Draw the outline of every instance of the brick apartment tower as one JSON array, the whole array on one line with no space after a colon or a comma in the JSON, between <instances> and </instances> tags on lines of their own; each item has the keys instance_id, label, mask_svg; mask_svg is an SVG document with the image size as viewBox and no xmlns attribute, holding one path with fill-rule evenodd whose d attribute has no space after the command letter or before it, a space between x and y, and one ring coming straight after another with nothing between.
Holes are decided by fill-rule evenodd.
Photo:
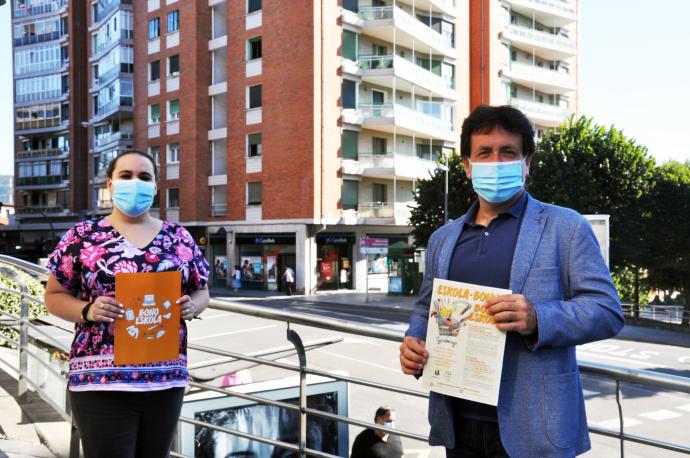
<instances>
[{"instance_id":1,"label":"brick apartment tower","mask_svg":"<svg viewBox=\"0 0 690 458\"><path fill-rule=\"evenodd\" d=\"M470 0L470 106L474 107L482 103L491 104L509 104L521 110L534 122L538 138L548 129L558 126L573 113L578 111L578 83L577 60L579 45L578 31L579 17L579 0Z\"/></svg>"}]
</instances>

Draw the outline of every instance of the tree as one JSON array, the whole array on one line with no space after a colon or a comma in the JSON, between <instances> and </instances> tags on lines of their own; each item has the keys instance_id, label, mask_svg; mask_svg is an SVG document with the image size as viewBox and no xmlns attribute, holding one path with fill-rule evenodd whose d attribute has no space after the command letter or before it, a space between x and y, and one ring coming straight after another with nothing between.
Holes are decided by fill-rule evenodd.
<instances>
[{"instance_id":1,"label":"tree","mask_svg":"<svg viewBox=\"0 0 690 458\"><path fill-rule=\"evenodd\" d=\"M429 178L418 181L414 196L416 206L411 208L410 224L414 227L412 232L414 236L416 246L426 246L429 238L435 229L443 225L444 217L443 213L444 209L445 172L437 171ZM467 211L475 197L471 182L465 175L460 155L455 153L450 155L448 161L449 173L448 206L449 220L457 218Z\"/></svg>"},{"instance_id":2,"label":"tree","mask_svg":"<svg viewBox=\"0 0 690 458\"><path fill-rule=\"evenodd\" d=\"M685 313L683 325L690 324L690 236L690 167L688 163L669 162L656 169L655 187L644 199L642 207L651 214L645 241L652 254L648 264L649 284L664 289L674 289L679 288L683 291Z\"/></svg>"},{"instance_id":3,"label":"tree","mask_svg":"<svg viewBox=\"0 0 690 458\"><path fill-rule=\"evenodd\" d=\"M594 124L593 120L584 116L577 119L572 117L562 126L546 133L539 143L531 168L529 189L533 196L544 201L572 208L583 214L610 214L610 259L612 270L617 271L628 267L639 273L639 267L645 264L649 256L644 243L644 222L650 215L641 211L640 201L653 187L655 160L649 156L645 147L637 144L612 126L608 128Z\"/></svg>"}]
</instances>

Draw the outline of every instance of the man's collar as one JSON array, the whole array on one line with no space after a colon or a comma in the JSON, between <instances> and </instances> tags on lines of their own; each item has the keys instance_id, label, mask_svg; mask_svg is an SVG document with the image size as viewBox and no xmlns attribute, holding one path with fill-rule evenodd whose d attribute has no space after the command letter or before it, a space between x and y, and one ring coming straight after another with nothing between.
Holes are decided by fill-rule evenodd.
<instances>
[{"instance_id":1,"label":"man's collar","mask_svg":"<svg viewBox=\"0 0 690 458\"><path fill-rule=\"evenodd\" d=\"M509 215L516 218L520 218L526 206L528 198L528 193L524 188L520 196L508 209L500 213L498 216L505 215ZM475 220L479 206L478 199L473 202L468 210L467 215L466 224L472 227L476 226Z\"/></svg>"}]
</instances>

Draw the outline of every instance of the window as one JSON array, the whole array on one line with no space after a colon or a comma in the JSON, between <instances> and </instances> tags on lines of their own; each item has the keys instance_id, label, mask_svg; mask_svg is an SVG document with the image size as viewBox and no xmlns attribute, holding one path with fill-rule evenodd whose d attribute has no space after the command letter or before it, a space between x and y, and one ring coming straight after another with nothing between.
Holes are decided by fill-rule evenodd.
<instances>
[{"instance_id":1,"label":"window","mask_svg":"<svg viewBox=\"0 0 690 458\"><path fill-rule=\"evenodd\" d=\"M160 36L160 22L159 18L153 18L148 21L148 36L149 40L157 38Z\"/></svg>"},{"instance_id":2,"label":"window","mask_svg":"<svg viewBox=\"0 0 690 458\"><path fill-rule=\"evenodd\" d=\"M249 87L249 93L248 108L250 109L254 108L258 108L262 106L262 87L263 86L259 85Z\"/></svg>"},{"instance_id":3,"label":"window","mask_svg":"<svg viewBox=\"0 0 690 458\"><path fill-rule=\"evenodd\" d=\"M168 145L167 158L167 164L175 164L180 162L180 144L176 142L177 143L171 143Z\"/></svg>"},{"instance_id":4,"label":"window","mask_svg":"<svg viewBox=\"0 0 690 458\"><path fill-rule=\"evenodd\" d=\"M170 208L179 208L179 188L169 188L167 191L167 207Z\"/></svg>"},{"instance_id":5,"label":"window","mask_svg":"<svg viewBox=\"0 0 690 458\"><path fill-rule=\"evenodd\" d=\"M343 57L352 61L357 62L358 56L358 34L347 30L343 30L343 46L342 44L343 52L342 50Z\"/></svg>"},{"instance_id":6,"label":"window","mask_svg":"<svg viewBox=\"0 0 690 458\"><path fill-rule=\"evenodd\" d=\"M174 120L179 119L180 113L179 100L177 99L173 99L175 100L170 100L168 103L168 119L170 120Z\"/></svg>"},{"instance_id":7,"label":"window","mask_svg":"<svg viewBox=\"0 0 690 458\"><path fill-rule=\"evenodd\" d=\"M342 91L342 107L345 109L356 109L356 96L357 86L355 82L350 80L343 80Z\"/></svg>"},{"instance_id":8,"label":"window","mask_svg":"<svg viewBox=\"0 0 690 458\"><path fill-rule=\"evenodd\" d=\"M167 14L166 25L166 29L167 33L175 32L179 30L179 10L175 10Z\"/></svg>"},{"instance_id":9,"label":"window","mask_svg":"<svg viewBox=\"0 0 690 458\"><path fill-rule=\"evenodd\" d=\"M157 60L152 62L149 65L149 81L156 81L160 79L160 62L161 61Z\"/></svg>"},{"instance_id":10,"label":"window","mask_svg":"<svg viewBox=\"0 0 690 458\"><path fill-rule=\"evenodd\" d=\"M256 37L251 39L247 40L247 60L250 61L256 59L262 58L262 37Z\"/></svg>"},{"instance_id":11,"label":"window","mask_svg":"<svg viewBox=\"0 0 690 458\"><path fill-rule=\"evenodd\" d=\"M175 76L179 75L180 68L179 67L179 55L173 55L168 58L168 76Z\"/></svg>"},{"instance_id":12,"label":"window","mask_svg":"<svg viewBox=\"0 0 690 458\"><path fill-rule=\"evenodd\" d=\"M387 153L386 143L386 139L384 138L373 137L372 140L372 150L373 154L384 155Z\"/></svg>"},{"instance_id":13,"label":"window","mask_svg":"<svg viewBox=\"0 0 690 458\"><path fill-rule=\"evenodd\" d=\"M358 181L352 180L343 180L342 195L342 206L343 210L347 210L352 209L357 210L358 206Z\"/></svg>"},{"instance_id":14,"label":"window","mask_svg":"<svg viewBox=\"0 0 690 458\"><path fill-rule=\"evenodd\" d=\"M247 205L261 205L262 201L262 186L261 182L248 182L247 185Z\"/></svg>"},{"instance_id":15,"label":"window","mask_svg":"<svg viewBox=\"0 0 690 458\"><path fill-rule=\"evenodd\" d=\"M149 124L156 124L160 122L160 105L158 104L154 104L149 106Z\"/></svg>"},{"instance_id":16,"label":"window","mask_svg":"<svg viewBox=\"0 0 690 458\"><path fill-rule=\"evenodd\" d=\"M387 198L386 191L387 185L378 183L372 183L372 202L379 203L387 203Z\"/></svg>"},{"instance_id":17,"label":"window","mask_svg":"<svg viewBox=\"0 0 690 458\"><path fill-rule=\"evenodd\" d=\"M261 156L262 154L262 133L255 133L247 135L247 145L248 143L247 155L248 157Z\"/></svg>"},{"instance_id":18,"label":"window","mask_svg":"<svg viewBox=\"0 0 690 458\"><path fill-rule=\"evenodd\" d=\"M148 151L149 155L153 158L154 162L156 165L160 165L160 146L149 146Z\"/></svg>"},{"instance_id":19,"label":"window","mask_svg":"<svg viewBox=\"0 0 690 458\"><path fill-rule=\"evenodd\" d=\"M262 9L262 1L260 0L247 0L247 14L250 14L254 12L259 11Z\"/></svg>"},{"instance_id":20,"label":"window","mask_svg":"<svg viewBox=\"0 0 690 458\"><path fill-rule=\"evenodd\" d=\"M344 130L342 134L342 146L343 158L345 159L358 160L358 131Z\"/></svg>"},{"instance_id":21,"label":"window","mask_svg":"<svg viewBox=\"0 0 690 458\"><path fill-rule=\"evenodd\" d=\"M517 86L515 85L511 85L510 88L510 96L513 98L517 98Z\"/></svg>"},{"instance_id":22,"label":"window","mask_svg":"<svg viewBox=\"0 0 690 458\"><path fill-rule=\"evenodd\" d=\"M357 13L358 11L358 0L343 0L342 5L344 9Z\"/></svg>"}]
</instances>

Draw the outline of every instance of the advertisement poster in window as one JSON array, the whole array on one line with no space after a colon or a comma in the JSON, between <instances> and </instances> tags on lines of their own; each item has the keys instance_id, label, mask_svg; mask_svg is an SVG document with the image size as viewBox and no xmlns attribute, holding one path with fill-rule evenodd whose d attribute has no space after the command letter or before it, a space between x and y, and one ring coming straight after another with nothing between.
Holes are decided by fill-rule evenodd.
<instances>
[{"instance_id":1,"label":"advertisement poster in window","mask_svg":"<svg viewBox=\"0 0 690 458\"><path fill-rule=\"evenodd\" d=\"M276 278L276 256L266 256L267 272L267 281L270 283L274 283L277 281Z\"/></svg>"}]
</instances>

